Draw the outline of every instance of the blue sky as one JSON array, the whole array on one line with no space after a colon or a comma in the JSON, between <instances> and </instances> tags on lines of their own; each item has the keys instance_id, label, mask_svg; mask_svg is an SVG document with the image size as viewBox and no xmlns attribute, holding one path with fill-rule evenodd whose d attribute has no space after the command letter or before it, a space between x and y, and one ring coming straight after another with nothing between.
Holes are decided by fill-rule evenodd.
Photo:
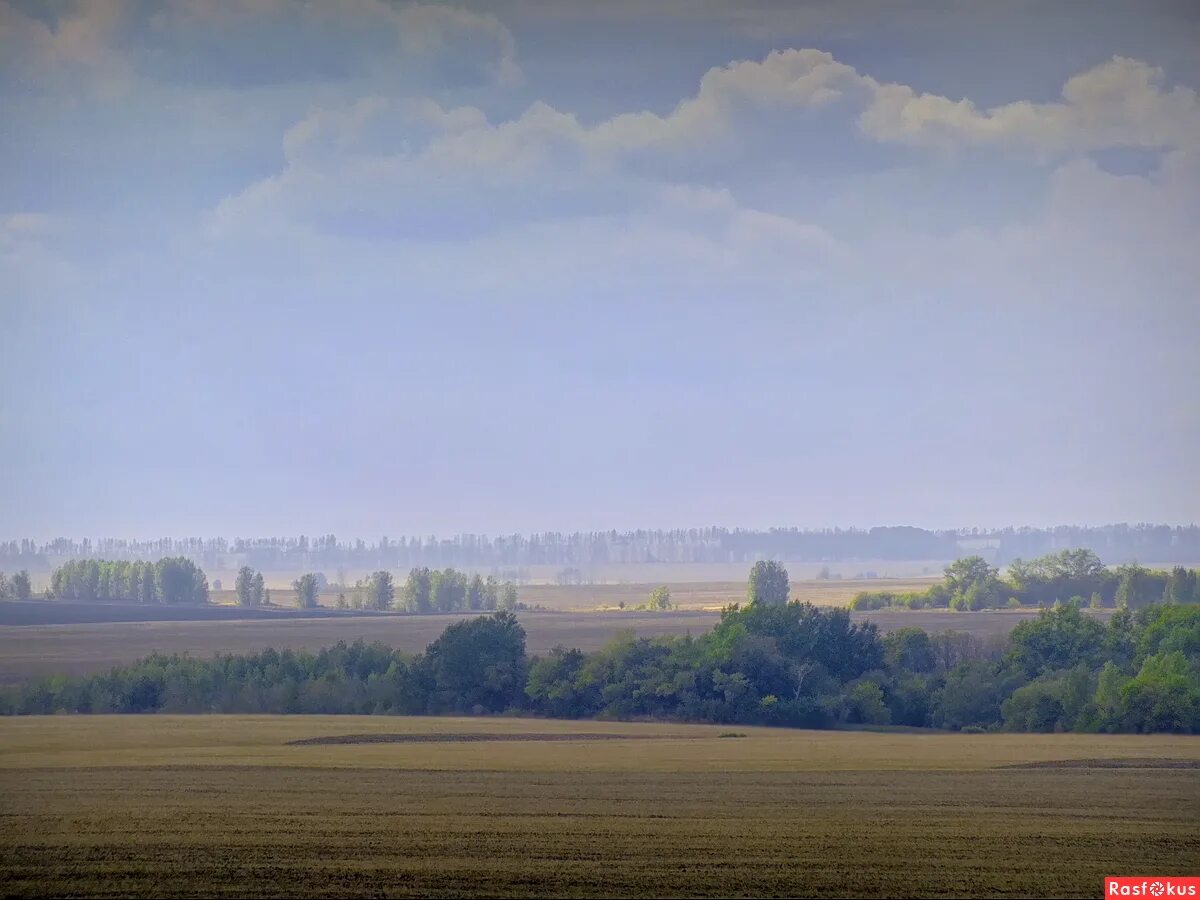
<instances>
[{"instance_id":1,"label":"blue sky","mask_svg":"<svg viewBox=\"0 0 1200 900\"><path fill-rule=\"evenodd\" d=\"M0 533L7 536L316 533L353 536L618 527L919 524L931 527L1195 520L1200 506L1200 53L1200 16L1186 4L742 4L671 2L427 4L95 0L91 2L0 1Z\"/></svg>"}]
</instances>

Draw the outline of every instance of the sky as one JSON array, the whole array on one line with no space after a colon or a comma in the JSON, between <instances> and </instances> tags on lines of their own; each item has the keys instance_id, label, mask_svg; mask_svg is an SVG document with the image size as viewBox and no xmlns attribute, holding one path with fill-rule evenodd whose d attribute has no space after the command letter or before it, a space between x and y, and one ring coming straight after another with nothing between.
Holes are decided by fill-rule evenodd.
<instances>
[{"instance_id":1,"label":"sky","mask_svg":"<svg viewBox=\"0 0 1200 900\"><path fill-rule=\"evenodd\" d=\"M269 0L0 0L0 537L317 534L362 536L690 526L984 526L1198 521L1200 506L1200 12L1194 3L750 3L503 0L462 4Z\"/></svg>"}]
</instances>

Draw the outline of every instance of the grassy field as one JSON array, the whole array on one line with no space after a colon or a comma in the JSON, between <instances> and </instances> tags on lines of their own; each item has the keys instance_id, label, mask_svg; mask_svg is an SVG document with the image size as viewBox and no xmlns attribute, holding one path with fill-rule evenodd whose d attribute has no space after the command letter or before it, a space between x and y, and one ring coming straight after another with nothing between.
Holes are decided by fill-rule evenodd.
<instances>
[{"instance_id":1,"label":"grassy field","mask_svg":"<svg viewBox=\"0 0 1200 900\"><path fill-rule=\"evenodd\" d=\"M57 717L0 720L0 891L7 895L605 896L1098 896L1104 874L1194 874L1200 858L1200 739L1160 736L883 734L537 720L320 717ZM365 735L391 736L393 743L348 743ZM336 737L332 745L291 742Z\"/></svg>"},{"instance_id":2,"label":"grassy field","mask_svg":"<svg viewBox=\"0 0 1200 900\"><path fill-rule=\"evenodd\" d=\"M460 615L384 615L313 618L266 618L230 621L122 622L0 626L0 682L11 682L37 675L94 673L159 652L210 656L214 654L254 652L268 647L316 650L342 640L380 641L409 652L420 652ZM593 651L627 628L640 636L707 632L720 619L717 612L687 610L667 612L536 612L520 614L530 653L543 653L557 644ZM951 629L970 632L986 639L1006 635L1017 622L1037 614L1033 611L999 611L958 613L942 610L884 610L853 615L855 619L876 622L883 631L912 625L934 631Z\"/></svg>"}]
</instances>

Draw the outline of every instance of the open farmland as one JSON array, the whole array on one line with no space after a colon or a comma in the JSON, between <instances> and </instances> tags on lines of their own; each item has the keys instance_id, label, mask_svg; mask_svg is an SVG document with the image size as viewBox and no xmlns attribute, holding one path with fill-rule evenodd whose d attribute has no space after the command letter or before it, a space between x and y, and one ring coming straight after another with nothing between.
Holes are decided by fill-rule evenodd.
<instances>
[{"instance_id":1,"label":"open farmland","mask_svg":"<svg viewBox=\"0 0 1200 900\"><path fill-rule=\"evenodd\" d=\"M731 603L742 602L746 599L745 569L741 570L742 580L703 581L691 579L677 568L663 573L675 576L678 580L664 578L661 582L650 581L651 573L641 572L639 582L568 585L545 583L521 584L518 589L520 601L529 606L558 611L588 611L618 608L623 602L628 609L646 603L651 590L659 584L665 584L670 590L673 603L680 609L716 611ZM859 591L923 591L941 579L937 575L900 578L829 579L791 582L791 598L820 605L846 605ZM273 602L286 606L294 601L291 588L272 586ZM330 588L321 592L318 598L320 606L333 609L342 590ZM236 592L226 589L212 592L213 604L236 605ZM398 585L403 583L404 573L394 573ZM349 587L344 593L352 596L355 590Z\"/></svg>"},{"instance_id":2,"label":"open farmland","mask_svg":"<svg viewBox=\"0 0 1200 900\"><path fill-rule=\"evenodd\" d=\"M623 602L628 609L646 603L652 589L664 583L670 590L673 603L680 609L716 611L731 603L746 600L746 567L742 566L737 573L727 575L725 580L700 580L684 571L685 567L665 568L662 581L652 581L654 573L644 571L636 574L641 581L574 585L561 585L550 583L532 583L519 585L519 600L529 606L558 611L588 611L618 608ZM846 605L859 591L923 591L941 579L939 574L897 578L819 579L792 581L790 598L820 605ZM273 602L285 606L293 603L293 594L286 580L277 580L271 587ZM211 592L212 603L224 606L236 604L236 592L227 588ZM317 599L321 607L334 608L340 591L336 586L322 591ZM398 585L402 584L406 573L394 572ZM354 594L354 588L344 590L348 597Z\"/></svg>"},{"instance_id":3,"label":"open farmland","mask_svg":"<svg viewBox=\"0 0 1200 900\"><path fill-rule=\"evenodd\" d=\"M623 602L627 608L645 603L654 583L646 583L564 586L544 584L524 585L519 588L520 599L526 604L557 610L580 610L611 609ZM847 605L856 594L864 590L901 592L926 590L940 578L931 576L919 578L791 581L790 599L822 605ZM739 580L702 582L684 581L663 581L670 589L672 600L678 608L717 611L731 603L744 602L746 598L746 582L744 576Z\"/></svg>"},{"instance_id":4,"label":"open farmland","mask_svg":"<svg viewBox=\"0 0 1200 900\"><path fill-rule=\"evenodd\" d=\"M1200 853L1200 739L1162 736L894 734L775 730L703 726L499 719L166 716L29 718L0 720L0 890L9 895L252 896L306 895L587 896L695 895L1097 896L1106 873L1194 873Z\"/></svg>"},{"instance_id":5,"label":"open farmland","mask_svg":"<svg viewBox=\"0 0 1200 900\"><path fill-rule=\"evenodd\" d=\"M406 652L419 653L450 624L471 614L430 615L344 614L299 618L266 612L255 618L232 620L86 622L40 625L0 625L0 682L13 682L37 675L94 673L157 653L185 653L206 658L219 653L252 653L269 647L314 650L342 641L379 641ZM706 632L719 620L719 612L695 610L656 612L626 610L602 612L528 612L519 614L530 653L543 653L559 644L589 651L598 649L619 633L629 629L641 637ZM1036 615L1036 610L957 613L944 610L882 610L851 614L855 620L876 622L883 631L914 625L932 631L953 629L972 633L984 639L1005 635L1020 621ZM16 604L0 604L0 613ZM211 611L196 607L198 615Z\"/></svg>"}]
</instances>

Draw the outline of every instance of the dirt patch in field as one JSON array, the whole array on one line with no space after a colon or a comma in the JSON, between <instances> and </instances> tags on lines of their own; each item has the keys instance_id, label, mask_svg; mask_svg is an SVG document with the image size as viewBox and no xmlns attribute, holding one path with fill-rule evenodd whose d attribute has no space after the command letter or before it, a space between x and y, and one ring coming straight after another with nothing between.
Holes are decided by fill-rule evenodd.
<instances>
[{"instance_id":1,"label":"dirt patch in field","mask_svg":"<svg viewBox=\"0 0 1200 900\"><path fill-rule=\"evenodd\" d=\"M375 733L368 734L325 736L287 741L288 746L311 745L367 744L388 743L444 743L537 741L542 742L563 742L625 740L655 740L670 739L668 735L644 735L605 733L416 733L412 734Z\"/></svg>"},{"instance_id":2,"label":"dirt patch in field","mask_svg":"<svg viewBox=\"0 0 1200 900\"><path fill-rule=\"evenodd\" d=\"M999 767L1009 769L1122 769L1126 768L1141 769L1200 769L1200 760L1165 758L1091 758L1085 759L1051 760L1008 765Z\"/></svg>"}]
</instances>

